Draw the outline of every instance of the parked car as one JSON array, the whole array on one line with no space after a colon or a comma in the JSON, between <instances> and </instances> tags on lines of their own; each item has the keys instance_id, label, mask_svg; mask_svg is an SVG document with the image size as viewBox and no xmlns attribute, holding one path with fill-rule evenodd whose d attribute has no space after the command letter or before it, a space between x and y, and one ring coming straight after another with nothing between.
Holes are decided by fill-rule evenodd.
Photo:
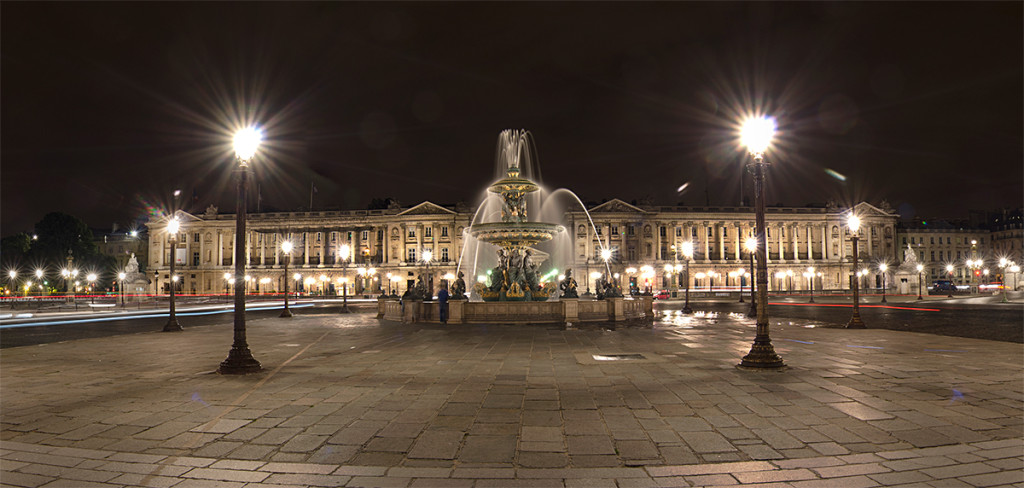
<instances>
[{"instance_id":1,"label":"parked car","mask_svg":"<svg viewBox=\"0 0 1024 488\"><path fill-rule=\"evenodd\" d=\"M957 287L952 281L948 280L936 280L931 285L928 290L928 294L932 295L941 294L948 294L957 292Z\"/></svg>"},{"instance_id":2,"label":"parked car","mask_svg":"<svg viewBox=\"0 0 1024 488\"><path fill-rule=\"evenodd\" d=\"M661 290L653 297L656 299L663 299L661 300L667 299L671 296L668 290Z\"/></svg>"}]
</instances>

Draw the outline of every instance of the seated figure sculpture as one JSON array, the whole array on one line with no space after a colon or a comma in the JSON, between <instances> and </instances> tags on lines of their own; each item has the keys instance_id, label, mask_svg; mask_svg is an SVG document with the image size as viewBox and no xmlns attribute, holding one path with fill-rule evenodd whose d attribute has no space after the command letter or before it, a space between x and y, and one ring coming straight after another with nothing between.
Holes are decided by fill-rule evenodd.
<instances>
[{"instance_id":1,"label":"seated figure sculpture","mask_svg":"<svg viewBox=\"0 0 1024 488\"><path fill-rule=\"evenodd\" d=\"M562 298L578 298L577 284L575 280L572 276L572 271L570 267L565 273L565 277L562 281L559 286Z\"/></svg>"},{"instance_id":2,"label":"seated figure sculpture","mask_svg":"<svg viewBox=\"0 0 1024 488\"><path fill-rule=\"evenodd\" d=\"M451 288L451 300L461 300L466 298L465 294L466 290L466 287L464 279L464 273L460 271L457 278L454 282Z\"/></svg>"}]
</instances>

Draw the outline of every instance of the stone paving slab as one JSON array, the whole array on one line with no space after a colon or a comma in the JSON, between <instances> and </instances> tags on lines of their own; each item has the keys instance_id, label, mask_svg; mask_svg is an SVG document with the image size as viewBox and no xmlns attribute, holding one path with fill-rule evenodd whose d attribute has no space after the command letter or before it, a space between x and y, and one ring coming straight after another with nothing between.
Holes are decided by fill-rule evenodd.
<instances>
[{"instance_id":1,"label":"stone paving slab","mask_svg":"<svg viewBox=\"0 0 1024 488\"><path fill-rule=\"evenodd\" d=\"M5 349L0 364L0 486L697 486L753 484L760 486L1024 486L1024 350L1017 344L881 330L821 329L797 323L773 324L772 340L789 367L773 371L740 370L735 363L751 348L753 321L736 315L663 316L650 328L561 330L541 327L479 326L446 327L381 324L366 315L313 315L249 321L249 345L266 370L250 377L221 376L213 372L231 345L231 326L198 327L171 334L156 332ZM606 361L593 358L620 354L640 355L635 359Z\"/></svg>"}]
</instances>

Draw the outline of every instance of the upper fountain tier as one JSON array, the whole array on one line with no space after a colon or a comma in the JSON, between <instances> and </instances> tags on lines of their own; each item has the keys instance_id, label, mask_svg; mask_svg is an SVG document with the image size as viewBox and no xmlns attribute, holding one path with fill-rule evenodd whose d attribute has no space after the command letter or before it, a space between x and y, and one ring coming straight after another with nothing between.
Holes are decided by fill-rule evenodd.
<instances>
[{"instance_id":1,"label":"upper fountain tier","mask_svg":"<svg viewBox=\"0 0 1024 488\"><path fill-rule=\"evenodd\" d=\"M488 190L502 197L501 222L483 223L470 226L470 234L481 241L493 244L505 249L520 249L553 239L558 232L564 230L560 225L548 223L527 221L526 196L540 188L530 180L520 177L519 167L511 164L507 171L507 176L491 185Z\"/></svg>"}]
</instances>

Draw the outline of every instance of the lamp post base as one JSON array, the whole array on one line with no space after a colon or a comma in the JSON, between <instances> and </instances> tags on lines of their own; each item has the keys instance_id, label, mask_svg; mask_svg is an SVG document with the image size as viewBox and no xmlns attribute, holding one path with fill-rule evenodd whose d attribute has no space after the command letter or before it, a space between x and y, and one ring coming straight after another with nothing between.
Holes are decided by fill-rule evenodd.
<instances>
[{"instance_id":1,"label":"lamp post base","mask_svg":"<svg viewBox=\"0 0 1024 488\"><path fill-rule=\"evenodd\" d=\"M167 322L162 330L164 332L170 332L183 331L182 326L178 323L176 319L172 318Z\"/></svg>"},{"instance_id":2,"label":"lamp post base","mask_svg":"<svg viewBox=\"0 0 1024 488\"><path fill-rule=\"evenodd\" d=\"M279 317L286 318L293 317L293 315L288 309L284 309L286 310L283 310Z\"/></svg>"},{"instance_id":3,"label":"lamp post base","mask_svg":"<svg viewBox=\"0 0 1024 488\"><path fill-rule=\"evenodd\" d=\"M221 374L239 375L250 374L258 372L262 370L260 363L252 356L250 350L246 347L242 348L232 347L227 358L220 365L217 372Z\"/></svg>"},{"instance_id":4,"label":"lamp post base","mask_svg":"<svg viewBox=\"0 0 1024 488\"><path fill-rule=\"evenodd\" d=\"M865 329L866 327L864 323L863 323L859 314L855 312L846 326L846 328L851 329Z\"/></svg>"},{"instance_id":5,"label":"lamp post base","mask_svg":"<svg viewBox=\"0 0 1024 488\"><path fill-rule=\"evenodd\" d=\"M756 301L752 299L750 303L750 307L746 315L748 319L749 318L756 318L757 316L757 312Z\"/></svg>"},{"instance_id":6,"label":"lamp post base","mask_svg":"<svg viewBox=\"0 0 1024 488\"><path fill-rule=\"evenodd\" d=\"M741 361L740 366L752 368L779 368L785 366L784 362L775 352L768 336L757 336L749 353Z\"/></svg>"}]
</instances>

